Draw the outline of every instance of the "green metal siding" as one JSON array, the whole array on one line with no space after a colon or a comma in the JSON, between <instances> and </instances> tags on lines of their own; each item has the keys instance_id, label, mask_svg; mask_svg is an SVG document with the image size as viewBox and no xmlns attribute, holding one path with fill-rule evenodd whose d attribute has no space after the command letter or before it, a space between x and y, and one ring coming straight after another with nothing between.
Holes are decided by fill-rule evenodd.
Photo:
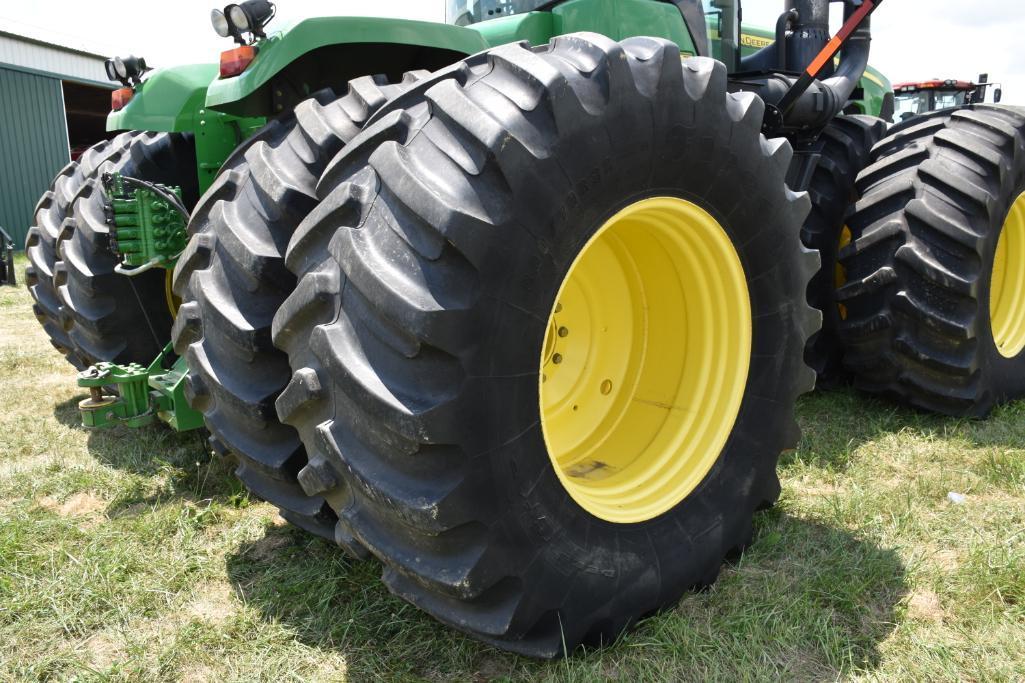
<instances>
[{"instance_id":1,"label":"green metal siding","mask_svg":"<svg viewBox=\"0 0 1025 683\"><path fill-rule=\"evenodd\" d=\"M70 162L66 122L61 84L59 79L0 68L0 223L12 236L19 248L23 246L36 204L60 169Z\"/></svg>"}]
</instances>

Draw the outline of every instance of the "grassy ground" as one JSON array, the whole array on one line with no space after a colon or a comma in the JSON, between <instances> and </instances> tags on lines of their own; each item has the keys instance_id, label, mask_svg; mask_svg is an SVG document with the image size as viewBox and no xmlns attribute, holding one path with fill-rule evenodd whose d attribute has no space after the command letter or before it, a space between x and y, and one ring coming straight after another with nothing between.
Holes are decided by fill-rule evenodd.
<instances>
[{"instance_id":1,"label":"grassy ground","mask_svg":"<svg viewBox=\"0 0 1025 683\"><path fill-rule=\"evenodd\" d=\"M364 680L370 678L446 680L746 679L1025 680L1025 404L1011 405L983 423L922 416L847 392L821 393L804 399L799 412L806 439L782 464L783 495L778 507L759 516L756 544L708 591L688 596L670 612L651 618L613 647L563 661L539 663L510 656L456 634L386 593L374 562L352 563L333 547L285 525L269 505L250 500L223 463L206 457L197 434L177 436L162 428L89 433L77 426L74 372L48 344L33 317L25 288L3 288L0 299L0 680ZM947 501L951 490L966 495L962 505Z\"/></svg>"}]
</instances>

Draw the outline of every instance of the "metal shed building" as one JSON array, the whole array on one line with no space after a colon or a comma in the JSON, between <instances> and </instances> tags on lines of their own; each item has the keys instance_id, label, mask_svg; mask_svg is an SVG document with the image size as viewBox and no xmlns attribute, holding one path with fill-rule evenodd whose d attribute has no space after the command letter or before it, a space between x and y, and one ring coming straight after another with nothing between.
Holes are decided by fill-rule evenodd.
<instances>
[{"instance_id":1,"label":"metal shed building","mask_svg":"<svg viewBox=\"0 0 1025 683\"><path fill-rule=\"evenodd\" d=\"M80 150L108 136L105 130L105 118L110 106L110 90L114 87L106 78L103 56L0 30L0 223L12 236L19 249L23 245L35 205L59 170Z\"/></svg>"}]
</instances>

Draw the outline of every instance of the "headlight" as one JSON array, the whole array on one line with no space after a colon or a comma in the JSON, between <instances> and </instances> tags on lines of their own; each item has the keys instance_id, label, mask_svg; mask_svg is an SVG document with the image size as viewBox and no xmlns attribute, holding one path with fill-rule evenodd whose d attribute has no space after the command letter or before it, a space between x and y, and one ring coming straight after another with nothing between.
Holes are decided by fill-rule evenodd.
<instances>
[{"instance_id":1,"label":"headlight","mask_svg":"<svg viewBox=\"0 0 1025 683\"><path fill-rule=\"evenodd\" d=\"M139 80L144 73L149 70L144 58L131 56L122 59L128 79Z\"/></svg>"},{"instance_id":2,"label":"headlight","mask_svg":"<svg viewBox=\"0 0 1025 683\"><path fill-rule=\"evenodd\" d=\"M211 11L210 19L213 27L218 36L223 37L228 37L231 33L231 29L228 20L222 10L216 9Z\"/></svg>"},{"instance_id":3,"label":"headlight","mask_svg":"<svg viewBox=\"0 0 1025 683\"><path fill-rule=\"evenodd\" d=\"M250 30L250 23L249 18L245 10L239 5L230 5L226 8L229 20L235 28L242 32Z\"/></svg>"},{"instance_id":4,"label":"headlight","mask_svg":"<svg viewBox=\"0 0 1025 683\"><path fill-rule=\"evenodd\" d=\"M142 77L144 73L150 70L143 58L132 56L125 57L116 57L106 60L104 64L105 71L108 77L112 80L120 82L124 85L128 86L133 83L137 85L141 82Z\"/></svg>"},{"instance_id":5,"label":"headlight","mask_svg":"<svg viewBox=\"0 0 1025 683\"><path fill-rule=\"evenodd\" d=\"M221 10L211 10L211 22L218 35L224 37L231 36L240 44L245 45L247 41L242 34L251 34L251 42L265 37L264 28L273 18L276 12L274 4L266 0L247 0L237 4L228 4Z\"/></svg>"}]
</instances>

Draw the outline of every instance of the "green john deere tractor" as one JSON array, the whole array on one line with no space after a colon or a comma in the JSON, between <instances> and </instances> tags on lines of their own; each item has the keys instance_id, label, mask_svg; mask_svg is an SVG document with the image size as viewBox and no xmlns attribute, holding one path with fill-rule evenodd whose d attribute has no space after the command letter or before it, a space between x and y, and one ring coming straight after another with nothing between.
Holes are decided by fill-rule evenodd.
<instances>
[{"instance_id":1,"label":"green john deere tractor","mask_svg":"<svg viewBox=\"0 0 1025 683\"><path fill-rule=\"evenodd\" d=\"M535 656L554 656L584 643L607 643L639 618L675 602L685 589L714 582L724 557L750 543L753 513L778 498L776 460L799 439L793 404L816 380L853 372L861 386L949 412L979 414L1025 389L1025 199L1025 112L1007 107L969 107L887 130L891 86L867 67L873 0L844 0L844 28L830 39L827 0L789 0L773 32L742 30L738 0L452 0L448 24L340 17L312 18L268 36L273 4L253 0L213 11L214 30L237 43L215 67L191 66L146 73L141 59L111 60L109 74L122 82L108 126L125 132L65 169L41 201L28 245L37 315L92 393L81 405L87 425L142 425L159 418L181 430L204 425L214 449L237 457L239 478L292 522L335 542L356 558L377 557L388 588L444 622L500 647Z\"/></svg>"}]
</instances>

